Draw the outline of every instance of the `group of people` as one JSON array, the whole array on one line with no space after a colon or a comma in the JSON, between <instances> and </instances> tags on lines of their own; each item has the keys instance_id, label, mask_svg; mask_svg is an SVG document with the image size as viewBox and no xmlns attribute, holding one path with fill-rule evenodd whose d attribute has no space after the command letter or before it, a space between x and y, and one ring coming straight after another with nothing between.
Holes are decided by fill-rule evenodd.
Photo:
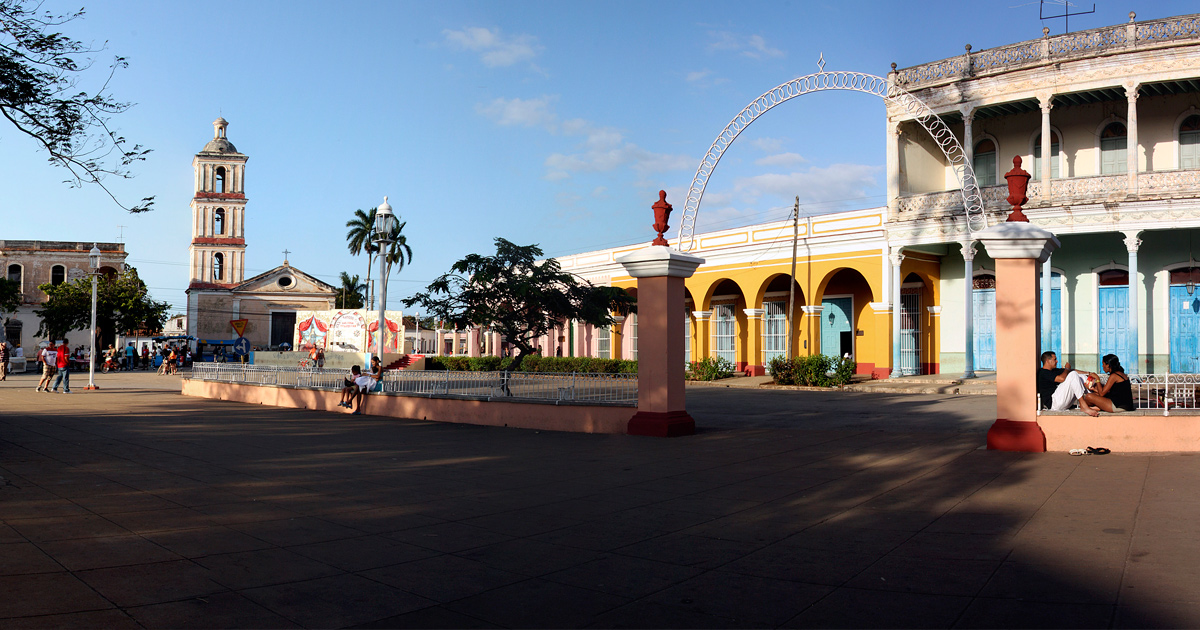
<instances>
[{"instance_id":1,"label":"group of people","mask_svg":"<svg viewBox=\"0 0 1200 630\"><path fill-rule=\"evenodd\" d=\"M1057 354L1049 350L1040 355L1041 365L1037 373L1037 389L1042 408L1055 411L1065 411L1076 407L1095 418L1102 411L1110 413L1135 410L1131 384L1116 354L1107 354L1102 359L1102 369L1109 376L1102 382L1098 374L1074 370L1069 362L1059 368Z\"/></svg>"},{"instance_id":2,"label":"group of people","mask_svg":"<svg viewBox=\"0 0 1200 630\"><path fill-rule=\"evenodd\" d=\"M58 345L49 345L39 351L36 360L42 367L42 375L37 387L37 392L59 392L59 385L63 386L62 394L71 393L69 382L71 354L66 338L55 342ZM51 380L55 381L51 389Z\"/></svg>"},{"instance_id":3,"label":"group of people","mask_svg":"<svg viewBox=\"0 0 1200 630\"><path fill-rule=\"evenodd\" d=\"M352 415L360 415L361 409L365 394L369 392L381 391L381 384L383 376L383 369L380 359L376 356L370 360L370 374L362 374L361 367L357 365L351 366L351 375L345 379L340 402L337 404L341 407L353 408Z\"/></svg>"}]
</instances>

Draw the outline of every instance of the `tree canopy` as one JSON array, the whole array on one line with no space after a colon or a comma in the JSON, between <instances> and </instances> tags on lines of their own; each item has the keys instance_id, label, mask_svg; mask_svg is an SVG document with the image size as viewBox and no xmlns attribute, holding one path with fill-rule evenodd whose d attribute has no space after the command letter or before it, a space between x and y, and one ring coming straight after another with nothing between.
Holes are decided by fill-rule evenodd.
<instances>
[{"instance_id":1,"label":"tree canopy","mask_svg":"<svg viewBox=\"0 0 1200 630\"><path fill-rule=\"evenodd\" d=\"M170 304L151 300L145 285L133 267L127 267L123 272L98 277L96 323L100 330L119 333L136 330L161 331L167 319ZM87 330L90 324L91 304L91 279L86 277L56 285L46 284L38 286L50 298L34 311L41 319L37 335L42 337L59 338L74 330Z\"/></svg>"},{"instance_id":2,"label":"tree canopy","mask_svg":"<svg viewBox=\"0 0 1200 630\"><path fill-rule=\"evenodd\" d=\"M14 312L20 307L22 297L20 289L20 284L14 281L6 279L0 279L0 315L3 315Z\"/></svg>"},{"instance_id":3,"label":"tree canopy","mask_svg":"<svg viewBox=\"0 0 1200 630\"><path fill-rule=\"evenodd\" d=\"M144 160L149 151L140 145L131 145L110 126L111 117L129 109L132 104L115 100L107 94L108 84L117 70L128 66L124 57L115 57L102 84L93 93L79 87L80 80L90 74L94 61L90 56L101 51L58 32L58 28L83 16L83 10L62 15L42 10L40 0L0 0L0 114L20 132L30 137L48 153L50 164L66 168L70 175L65 182L74 187L90 184L98 185L122 208L135 213L150 210L154 197L147 197L131 207L123 205L103 183L105 176L132 177L128 167L135 162Z\"/></svg>"},{"instance_id":4,"label":"tree canopy","mask_svg":"<svg viewBox=\"0 0 1200 630\"><path fill-rule=\"evenodd\" d=\"M434 280L423 292L403 301L406 307L419 304L426 313L455 327L477 326L488 327L501 334L519 351L512 367L517 370L523 357L534 352L536 340L568 320L578 320L594 326L607 327L613 323L613 313L628 314L633 298L622 288L594 285L562 270L556 259L541 260L543 252L538 245L519 246L503 238L495 238L496 255L471 254L455 263L449 272Z\"/></svg>"},{"instance_id":5,"label":"tree canopy","mask_svg":"<svg viewBox=\"0 0 1200 630\"><path fill-rule=\"evenodd\" d=\"M340 309L356 309L363 308L364 304L364 294L367 286L361 282L358 275L351 276L346 272L342 271L340 274L341 285L335 298L335 308Z\"/></svg>"}]
</instances>

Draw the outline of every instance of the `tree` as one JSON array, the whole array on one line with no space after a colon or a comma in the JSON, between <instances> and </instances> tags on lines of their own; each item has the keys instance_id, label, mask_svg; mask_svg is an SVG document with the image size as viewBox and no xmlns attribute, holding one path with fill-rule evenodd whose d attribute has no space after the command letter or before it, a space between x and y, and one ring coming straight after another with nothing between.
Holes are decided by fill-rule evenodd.
<instances>
[{"instance_id":1,"label":"tree","mask_svg":"<svg viewBox=\"0 0 1200 630\"><path fill-rule=\"evenodd\" d=\"M0 315L4 315L15 312L20 306L22 298L19 283L6 279L0 279Z\"/></svg>"},{"instance_id":2,"label":"tree","mask_svg":"<svg viewBox=\"0 0 1200 630\"><path fill-rule=\"evenodd\" d=\"M378 252L378 247L374 241L374 227L376 208L371 208L368 212L361 209L356 210L351 220L346 223L346 227L350 228L346 236L349 252L356 256L364 252L368 254L368 269L365 284L369 292L374 255Z\"/></svg>"},{"instance_id":3,"label":"tree","mask_svg":"<svg viewBox=\"0 0 1200 630\"><path fill-rule=\"evenodd\" d=\"M335 299L335 308L340 309L356 309L363 308L364 304L364 293L366 289L366 284L361 282L358 275L351 276L346 272L342 271L340 275L341 286Z\"/></svg>"},{"instance_id":4,"label":"tree","mask_svg":"<svg viewBox=\"0 0 1200 630\"><path fill-rule=\"evenodd\" d=\"M406 263L411 263L412 257L412 252L407 243L407 239L403 232L406 222L399 222L397 216L397 224L392 230L390 236L390 241L387 245L387 250L385 253L385 260L387 273L384 278L389 278L394 264L397 272L401 271Z\"/></svg>"},{"instance_id":5,"label":"tree","mask_svg":"<svg viewBox=\"0 0 1200 630\"><path fill-rule=\"evenodd\" d=\"M79 81L88 74L94 62L90 56L100 51L55 31L59 27L82 17L84 12L61 14L41 10L41 2L36 0L0 0L0 114L20 132L34 139L48 154L50 163L67 169L71 175L65 182L74 187L90 184L98 185L121 207L133 213L144 212L151 208L154 197L147 197L132 207L125 207L103 183L105 176L132 177L128 167L135 162L144 160L149 151L140 145L131 145L109 125L112 116L128 110L132 105L114 100L107 94L108 84L117 70L128 66L125 58L115 57L109 68L107 78L93 94L78 88Z\"/></svg>"},{"instance_id":6,"label":"tree","mask_svg":"<svg viewBox=\"0 0 1200 630\"><path fill-rule=\"evenodd\" d=\"M154 301L150 298L146 286L133 267L127 267L123 272L98 277L96 325L101 331L120 332L142 329L160 332L167 319L170 303ZM87 330L90 324L91 306L91 279L86 277L56 285L44 284L38 287L48 295L48 300L34 311L41 319L37 335L42 337L59 338L74 330Z\"/></svg>"},{"instance_id":7,"label":"tree","mask_svg":"<svg viewBox=\"0 0 1200 630\"><path fill-rule=\"evenodd\" d=\"M502 238L495 238L497 253L493 256L471 254L455 263L449 272L434 280L425 291L405 300L405 306L421 305L425 312L454 327L487 326L503 335L518 351L512 369L516 370L525 356L534 352L536 339L548 333L563 321L573 319L598 327L608 327L614 322L613 313L628 314L633 298L622 288L595 285L562 271L556 259L540 260L543 253L538 245L519 246Z\"/></svg>"}]
</instances>

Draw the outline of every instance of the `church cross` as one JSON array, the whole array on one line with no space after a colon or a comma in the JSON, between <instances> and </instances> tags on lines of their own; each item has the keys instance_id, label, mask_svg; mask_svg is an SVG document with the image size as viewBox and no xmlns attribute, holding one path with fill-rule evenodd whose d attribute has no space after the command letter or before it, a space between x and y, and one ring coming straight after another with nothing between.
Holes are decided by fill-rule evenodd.
<instances>
[{"instance_id":1,"label":"church cross","mask_svg":"<svg viewBox=\"0 0 1200 630\"><path fill-rule=\"evenodd\" d=\"M291 252L289 250L285 249L282 253L284 253L285 257L284 263L287 264L288 262L288 256Z\"/></svg>"}]
</instances>

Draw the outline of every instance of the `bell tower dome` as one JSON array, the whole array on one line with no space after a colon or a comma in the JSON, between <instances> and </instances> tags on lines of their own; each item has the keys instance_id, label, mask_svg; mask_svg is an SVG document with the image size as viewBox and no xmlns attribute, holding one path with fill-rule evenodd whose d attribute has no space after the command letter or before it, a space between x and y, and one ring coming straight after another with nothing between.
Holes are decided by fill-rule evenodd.
<instances>
[{"instance_id":1,"label":"bell tower dome","mask_svg":"<svg viewBox=\"0 0 1200 630\"><path fill-rule=\"evenodd\" d=\"M192 214L192 238L190 246L190 288L215 287L230 287L244 282L244 221L246 201L244 186L244 170L248 157L237 150L227 137L228 121L220 117L213 122L214 136L193 159L194 177L194 195L191 202Z\"/></svg>"}]
</instances>

